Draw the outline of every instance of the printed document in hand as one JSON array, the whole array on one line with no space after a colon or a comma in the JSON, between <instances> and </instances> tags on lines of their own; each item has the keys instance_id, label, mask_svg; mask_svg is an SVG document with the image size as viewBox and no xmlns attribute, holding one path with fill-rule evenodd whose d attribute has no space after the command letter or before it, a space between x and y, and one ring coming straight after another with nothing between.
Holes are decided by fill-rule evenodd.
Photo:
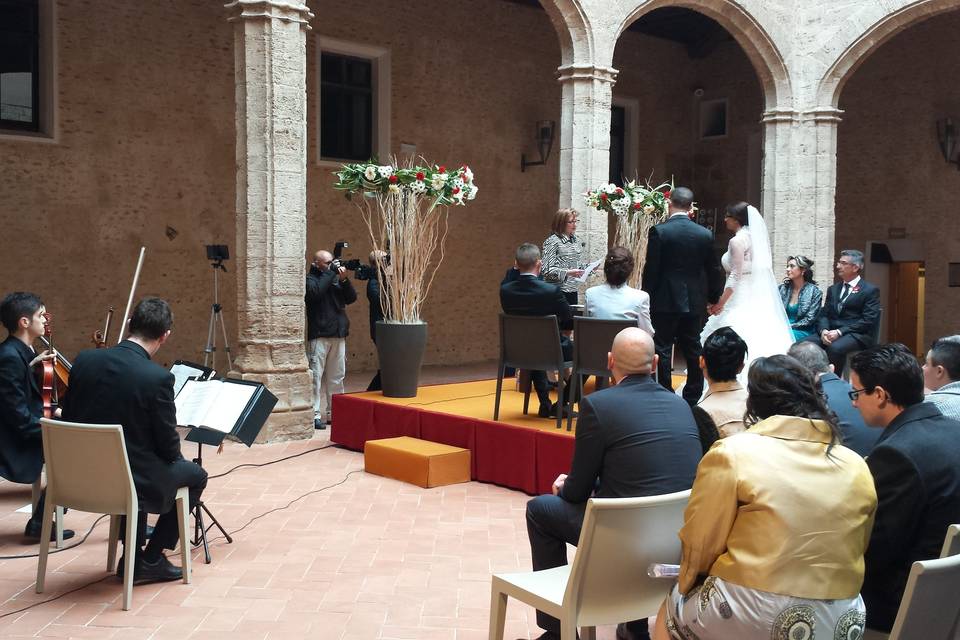
<instances>
[{"instance_id":1,"label":"printed document in hand","mask_svg":"<svg viewBox=\"0 0 960 640\"><path fill-rule=\"evenodd\" d=\"M177 412L177 424L182 426L204 427L230 434L258 387L257 385L240 384L222 380L209 380L205 381L187 380L175 400Z\"/></svg>"},{"instance_id":2,"label":"printed document in hand","mask_svg":"<svg viewBox=\"0 0 960 640\"><path fill-rule=\"evenodd\" d=\"M573 279L577 282L585 282L593 270L594 270L599 266L603 259L599 259L592 263L591 263L584 269L583 274L579 277Z\"/></svg>"}]
</instances>

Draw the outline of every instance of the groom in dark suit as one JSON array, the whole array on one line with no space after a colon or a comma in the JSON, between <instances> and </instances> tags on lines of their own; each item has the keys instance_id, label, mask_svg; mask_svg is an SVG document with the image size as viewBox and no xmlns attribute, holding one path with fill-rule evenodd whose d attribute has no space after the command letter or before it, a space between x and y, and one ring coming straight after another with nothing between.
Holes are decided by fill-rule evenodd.
<instances>
[{"instance_id":1,"label":"groom in dark suit","mask_svg":"<svg viewBox=\"0 0 960 640\"><path fill-rule=\"evenodd\" d=\"M556 315L560 331L568 331L573 329L573 317L571 308L559 286L540 280L541 257L539 247L531 243L524 243L516 250L516 262L517 276L511 280L505 278L501 285L500 292L501 305L504 313L512 315L535 316ZM538 416L543 417L555 416L562 403L551 404L549 393L549 385L545 371L531 371L531 378L540 402ZM561 336L561 346L565 360L572 358L572 344L567 336Z\"/></svg>"},{"instance_id":2,"label":"groom in dark suit","mask_svg":"<svg viewBox=\"0 0 960 640\"><path fill-rule=\"evenodd\" d=\"M868 348L876 345L880 316L880 303L879 288L861 278L864 265L864 255L858 250L842 250L835 266L840 282L828 287L825 304L818 319L819 335L809 336L806 340L819 343L825 349L837 375L842 374L847 354L852 351Z\"/></svg>"},{"instance_id":3,"label":"groom in dark suit","mask_svg":"<svg viewBox=\"0 0 960 640\"><path fill-rule=\"evenodd\" d=\"M712 235L708 230L690 220L689 215L695 195L688 187L677 187L670 194L668 219L650 230L641 287L651 296L651 317L655 332L654 339L659 360L658 371L659 383L673 391L671 372L672 348L675 341L687 361L687 379L683 392L684 399L692 406L698 402L703 390L703 375L698 365L702 349L699 338L708 304L715 304L722 293L725 277L714 248Z\"/></svg>"}]
</instances>

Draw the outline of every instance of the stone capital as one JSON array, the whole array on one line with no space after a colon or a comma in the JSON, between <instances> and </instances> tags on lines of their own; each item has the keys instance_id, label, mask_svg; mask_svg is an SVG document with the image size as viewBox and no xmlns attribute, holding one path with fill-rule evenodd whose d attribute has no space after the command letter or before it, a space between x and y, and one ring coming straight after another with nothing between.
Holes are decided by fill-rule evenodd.
<instances>
[{"instance_id":1,"label":"stone capital","mask_svg":"<svg viewBox=\"0 0 960 640\"><path fill-rule=\"evenodd\" d=\"M838 123L842 120L841 116L845 111L832 107L813 107L815 108L801 110L793 109L771 109L764 112L761 118L761 122L765 124L770 123L806 123L808 122L834 124Z\"/></svg>"},{"instance_id":2,"label":"stone capital","mask_svg":"<svg viewBox=\"0 0 960 640\"><path fill-rule=\"evenodd\" d=\"M278 0L235 0L225 5L225 9L232 11L228 21L250 20L277 20L294 23L299 23L307 30L311 29L310 21L314 16L307 5L301 2Z\"/></svg>"},{"instance_id":3,"label":"stone capital","mask_svg":"<svg viewBox=\"0 0 960 640\"><path fill-rule=\"evenodd\" d=\"M581 81L594 81L607 82L614 85L618 73L617 69L589 64L575 64L562 65L558 69L558 81L561 83Z\"/></svg>"}]
</instances>

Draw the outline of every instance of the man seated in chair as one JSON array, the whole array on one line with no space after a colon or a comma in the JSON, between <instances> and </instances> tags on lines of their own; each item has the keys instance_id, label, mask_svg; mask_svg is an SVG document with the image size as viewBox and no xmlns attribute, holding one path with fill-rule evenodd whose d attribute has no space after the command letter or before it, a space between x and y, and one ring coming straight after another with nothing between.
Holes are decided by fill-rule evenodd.
<instances>
[{"instance_id":1,"label":"man seated in chair","mask_svg":"<svg viewBox=\"0 0 960 640\"><path fill-rule=\"evenodd\" d=\"M866 461L874 480L878 502L872 532L865 555L865 573L861 593L867 609L866 627L888 633L895 620L913 561L938 558L949 525L960 521L960 465L956 462L960 444L960 422L945 417L935 405L924 401L922 372L916 357L903 344L887 344L862 351L851 359L851 398L868 425L884 429Z\"/></svg>"},{"instance_id":2,"label":"man seated in chair","mask_svg":"<svg viewBox=\"0 0 960 640\"><path fill-rule=\"evenodd\" d=\"M553 486L553 495L538 496L527 503L526 516L534 571L566 565L566 544L578 544L588 498L619 498L651 496L691 489L702 452L698 429L690 407L682 398L655 382L651 376L657 365L653 338L643 330L632 327L622 330L615 339L607 360L616 386L595 392L582 399L570 474L560 474ZM619 625L617 639L648 639L646 619ZM560 637L560 625L557 619L538 611L537 622L545 631L539 640L553 640Z\"/></svg>"},{"instance_id":3,"label":"man seated in chair","mask_svg":"<svg viewBox=\"0 0 960 640\"><path fill-rule=\"evenodd\" d=\"M504 313L512 315L535 316L556 315L560 331L570 331L573 327L573 315L569 304L559 286L540 280L541 258L539 246L531 243L524 243L516 250L516 267L519 273L514 280L502 282L500 289L500 300ZM545 371L533 371L530 376L540 402L538 416L543 417L557 416L558 404L551 404L548 382ZM567 335L561 335L561 344L564 360L569 361L572 356L572 344Z\"/></svg>"},{"instance_id":4,"label":"man seated in chair","mask_svg":"<svg viewBox=\"0 0 960 640\"><path fill-rule=\"evenodd\" d=\"M6 296L0 304L0 318L9 335L0 346L0 476L14 483L32 484L39 479L44 464L40 423L43 412L43 402L34 367L41 362L55 358L53 352L35 353L32 344L45 333L46 321L44 304L35 294L24 292L15 292ZM45 498L44 490L25 528L24 536L30 539L40 540ZM71 530L63 530L63 539L73 538L75 532Z\"/></svg>"},{"instance_id":5,"label":"man seated in chair","mask_svg":"<svg viewBox=\"0 0 960 640\"><path fill-rule=\"evenodd\" d=\"M840 281L828 288L825 303L818 319L818 333L804 339L819 344L825 349L836 374L842 376L847 353L871 347L875 344L880 318L880 297L878 288L861 277L864 266L864 257L862 252L855 250L842 250L835 267Z\"/></svg>"},{"instance_id":6,"label":"man seated in chair","mask_svg":"<svg viewBox=\"0 0 960 640\"><path fill-rule=\"evenodd\" d=\"M954 335L935 340L926 356L922 369L924 374L924 386L931 391L925 396L925 401L933 404L938 407L943 415L950 418L960 420L960 336Z\"/></svg>"},{"instance_id":7,"label":"man seated in chair","mask_svg":"<svg viewBox=\"0 0 960 640\"><path fill-rule=\"evenodd\" d=\"M173 316L168 303L158 298L145 298L137 304L129 321L129 338L111 348L84 351L78 356L71 371L69 390L64 401L63 419L72 422L122 425L126 449L141 511L138 515L137 550L124 549L124 553L137 552L134 573L134 584L182 579L182 571L167 560L162 550L174 548L179 538L178 521L174 501L178 487L189 487L190 508L194 507L206 485L207 474L200 466L183 458L176 426L176 411L173 388L174 375L150 360L169 337L173 323ZM144 550L147 512L160 514L149 542ZM117 572L123 571L122 557Z\"/></svg>"}]
</instances>

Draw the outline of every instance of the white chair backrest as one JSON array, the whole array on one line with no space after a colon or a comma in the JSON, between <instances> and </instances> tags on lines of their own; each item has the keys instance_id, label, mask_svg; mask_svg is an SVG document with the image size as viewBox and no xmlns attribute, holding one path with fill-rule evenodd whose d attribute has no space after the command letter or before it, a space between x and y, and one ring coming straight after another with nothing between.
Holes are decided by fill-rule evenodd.
<instances>
[{"instance_id":1,"label":"white chair backrest","mask_svg":"<svg viewBox=\"0 0 960 640\"><path fill-rule=\"evenodd\" d=\"M673 580L648 578L647 569L651 563L680 564L681 548L678 533L683 523L683 516L691 490L666 495L624 499L589 499L582 530L564 598L564 607L575 606L580 626L607 624L612 620L628 621L654 615L671 587Z\"/></svg>"},{"instance_id":2,"label":"white chair backrest","mask_svg":"<svg viewBox=\"0 0 960 640\"><path fill-rule=\"evenodd\" d=\"M956 596L960 588L960 554L944 558L913 562L904 594L890 636L890 640L911 640L915 638L946 639L953 638L960 618L960 599Z\"/></svg>"},{"instance_id":3,"label":"white chair backrest","mask_svg":"<svg viewBox=\"0 0 960 640\"><path fill-rule=\"evenodd\" d=\"M137 508L137 498L125 446L121 425L94 425L42 419L41 424L48 490L55 496L56 504L87 512L120 514L125 512L127 504Z\"/></svg>"},{"instance_id":4,"label":"white chair backrest","mask_svg":"<svg viewBox=\"0 0 960 640\"><path fill-rule=\"evenodd\" d=\"M960 554L960 524L952 524L954 525L949 525L943 547L940 556L942 558L954 555Z\"/></svg>"}]
</instances>

